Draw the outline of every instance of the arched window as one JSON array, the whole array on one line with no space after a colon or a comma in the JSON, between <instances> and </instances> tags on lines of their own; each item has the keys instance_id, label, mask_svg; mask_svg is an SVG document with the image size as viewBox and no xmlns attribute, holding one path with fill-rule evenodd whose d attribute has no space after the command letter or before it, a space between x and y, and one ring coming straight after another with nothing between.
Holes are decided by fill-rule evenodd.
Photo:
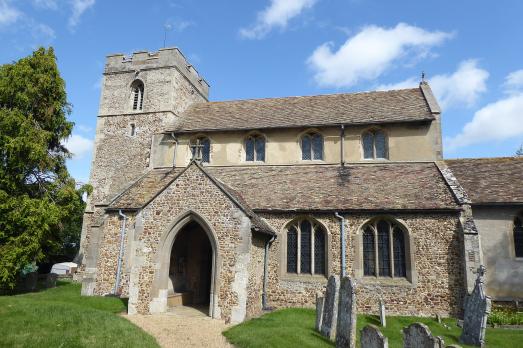
<instances>
[{"instance_id":1,"label":"arched window","mask_svg":"<svg viewBox=\"0 0 523 348\"><path fill-rule=\"evenodd\" d=\"M143 82L139 80L135 80L132 84L131 86L132 92L132 102L133 110L142 110L143 108L143 104L144 86Z\"/></svg>"},{"instance_id":2,"label":"arched window","mask_svg":"<svg viewBox=\"0 0 523 348\"><path fill-rule=\"evenodd\" d=\"M301 139L302 160L323 160L323 136L316 132L310 132L303 135Z\"/></svg>"},{"instance_id":3,"label":"arched window","mask_svg":"<svg viewBox=\"0 0 523 348\"><path fill-rule=\"evenodd\" d=\"M245 143L246 157L246 161L265 161L265 138L261 135L251 135L246 139Z\"/></svg>"},{"instance_id":4,"label":"arched window","mask_svg":"<svg viewBox=\"0 0 523 348\"><path fill-rule=\"evenodd\" d=\"M363 133L362 138L362 142L364 159L388 159L387 147L388 148L387 142L387 138L384 132L380 130L370 130Z\"/></svg>"},{"instance_id":5,"label":"arched window","mask_svg":"<svg viewBox=\"0 0 523 348\"><path fill-rule=\"evenodd\" d=\"M287 230L287 272L301 274L317 274L326 275L326 232L322 226L307 219L303 219L295 222Z\"/></svg>"},{"instance_id":6,"label":"arched window","mask_svg":"<svg viewBox=\"0 0 523 348\"><path fill-rule=\"evenodd\" d=\"M521 217L516 217L514 221L514 227L513 232L514 236L515 256L518 257L523 257L523 216L519 216Z\"/></svg>"},{"instance_id":7,"label":"arched window","mask_svg":"<svg viewBox=\"0 0 523 348\"><path fill-rule=\"evenodd\" d=\"M193 160L194 159L201 160L201 162L205 163L209 163L210 161L210 142L209 138L205 137L198 137L192 141L190 145Z\"/></svg>"},{"instance_id":8,"label":"arched window","mask_svg":"<svg viewBox=\"0 0 523 348\"><path fill-rule=\"evenodd\" d=\"M363 229L363 264L364 276L394 277L403 278L407 277L405 246L405 231L397 224L388 220L380 219L367 224Z\"/></svg>"}]
</instances>

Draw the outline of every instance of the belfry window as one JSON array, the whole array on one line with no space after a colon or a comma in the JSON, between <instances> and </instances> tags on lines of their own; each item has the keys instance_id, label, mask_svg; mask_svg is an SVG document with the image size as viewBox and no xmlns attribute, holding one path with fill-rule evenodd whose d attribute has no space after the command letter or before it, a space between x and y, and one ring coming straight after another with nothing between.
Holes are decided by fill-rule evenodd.
<instances>
[{"instance_id":1,"label":"belfry window","mask_svg":"<svg viewBox=\"0 0 523 348\"><path fill-rule=\"evenodd\" d=\"M302 160L323 160L323 136L316 132L309 132L302 136L301 140Z\"/></svg>"},{"instance_id":2,"label":"belfry window","mask_svg":"<svg viewBox=\"0 0 523 348\"><path fill-rule=\"evenodd\" d=\"M210 161L210 142L209 138L205 137L199 137L190 142L192 143L190 145L191 150L192 158L195 159L201 160L202 163L209 163Z\"/></svg>"},{"instance_id":3,"label":"belfry window","mask_svg":"<svg viewBox=\"0 0 523 348\"><path fill-rule=\"evenodd\" d=\"M405 231L395 223L387 220L381 219L368 224L363 229L363 271L364 276L392 277L403 278L407 277L405 242Z\"/></svg>"},{"instance_id":4,"label":"belfry window","mask_svg":"<svg viewBox=\"0 0 523 348\"><path fill-rule=\"evenodd\" d=\"M515 256L518 257L523 257L523 216L515 217L514 224L513 234L514 236Z\"/></svg>"},{"instance_id":5,"label":"belfry window","mask_svg":"<svg viewBox=\"0 0 523 348\"><path fill-rule=\"evenodd\" d=\"M287 272L299 274L317 274L326 275L326 233L322 226L307 219L304 219L296 222L287 229Z\"/></svg>"},{"instance_id":6,"label":"belfry window","mask_svg":"<svg viewBox=\"0 0 523 348\"><path fill-rule=\"evenodd\" d=\"M261 161L261 162L265 161L265 138L261 135L251 135L246 139L245 144L246 157L246 161Z\"/></svg>"},{"instance_id":7,"label":"belfry window","mask_svg":"<svg viewBox=\"0 0 523 348\"><path fill-rule=\"evenodd\" d=\"M132 83L131 89L132 91L132 109L138 111L143 109L143 107L144 85L142 81L138 80L137 80Z\"/></svg>"},{"instance_id":8,"label":"belfry window","mask_svg":"<svg viewBox=\"0 0 523 348\"><path fill-rule=\"evenodd\" d=\"M384 132L380 130L370 130L363 133L362 138L362 142L364 159L388 159L388 153L387 149L388 147L387 142L387 138Z\"/></svg>"}]
</instances>

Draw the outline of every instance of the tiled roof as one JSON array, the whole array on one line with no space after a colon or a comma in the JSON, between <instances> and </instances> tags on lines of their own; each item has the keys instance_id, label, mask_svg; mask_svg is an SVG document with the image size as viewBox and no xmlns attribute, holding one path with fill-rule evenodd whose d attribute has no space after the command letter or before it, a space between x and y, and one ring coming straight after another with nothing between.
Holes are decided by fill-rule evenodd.
<instances>
[{"instance_id":1,"label":"tiled roof","mask_svg":"<svg viewBox=\"0 0 523 348\"><path fill-rule=\"evenodd\" d=\"M197 103L190 106L186 111L182 113L178 124L172 125L168 131L189 132L193 131L255 129L312 126L321 126L345 124L369 124L403 122L425 121L434 119L424 93L430 93L430 89L427 85L424 91L420 88L386 91L294 97L243 100Z\"/></svg>"},{"instance_id":2,"label":"tiled roof","mask_svg":"<svg viewBox=\"0 0 523 348\"><path fill-rule=\"evenodd\" d=\"M523 157L502 157L500 158L489 158L467 159L445 160L445 161L467 193L473 204L483 204L487 203L502 204L518 204L523 203Z\"/></svg>"},{"instance_id":3,"label":"tiled roof","mask_svg":"<svg viewBox=\"0 0 523 348\"><path fill-rule=\"evenodd\" d=\"M285 211L302 210L425 210L456 209L458 205L434 163L385 163L383 164L353 164L342 167L338 165L266 166L204 167L205 171L232 190L238 198L254 211L265 210ZM109 208L140 208L168 183L164 179L153 179L157 176L164 178L169 176L174 178L180 170L174 168L171 173L152 171L111 204Z\"/></svg>"}]
</instances>

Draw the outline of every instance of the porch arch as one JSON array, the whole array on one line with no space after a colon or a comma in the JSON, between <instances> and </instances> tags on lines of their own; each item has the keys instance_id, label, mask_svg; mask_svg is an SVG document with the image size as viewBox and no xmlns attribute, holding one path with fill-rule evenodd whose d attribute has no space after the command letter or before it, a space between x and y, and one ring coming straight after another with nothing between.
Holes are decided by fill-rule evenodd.
<instances>
[{"instance_id":1,"label":"porch arch","mask_svg":"<svg viewBox=\"0 0 523 348\"><path fill-rule=\"evenodd\" d=\"M200 214L194 211L190 210L177 217L167 228L162 235L160 241L158 250L155 256L155 263L157 266L151 290L151 295L152 299L159 298L165 307L163 311L167 311L167 300L171 252L175 241L180 232L191 222L197 223L204 231L210 243L212 251L212 259L211 282L209 304L209 316L213 318L219 318L218 302L219 284L219 257L217 239L216 235L208 221Z\"/></svg>"}]
</instances>

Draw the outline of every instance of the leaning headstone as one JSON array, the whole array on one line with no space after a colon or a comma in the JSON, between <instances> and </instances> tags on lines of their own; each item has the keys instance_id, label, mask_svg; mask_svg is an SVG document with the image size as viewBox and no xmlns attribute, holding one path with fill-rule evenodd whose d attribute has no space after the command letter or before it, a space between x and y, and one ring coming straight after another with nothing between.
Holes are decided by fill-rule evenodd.
<instances>
[{"instance_id":1,"label":"leaning headstone","mask_svg":"<svg viewBox=\"0 0 523 348\"><path fill-rule=\"evenodd\" d=\"M437 348L444 347L444 343L442 339L438 337L433 337L431 333L429 328L425 325L421 323L414 323L407 327L403 329L403 348Z\"/></svg>"},{"instance_id":2,"label":"leaning headstone","mask_svg":"<svg viewBox=\"0 0 523 348\"><path fill-rule=\"evenodd\" d=\"M339 293L338 318L337 322L336 339L336 347L339 348L343 347L352 348L356 348L356 308L355 285L353 281L350 277L342 277Z\"/></svg>"},{"instance_id":3,"label":"leaning headstone","mask_svg":"<svg viewBox=\"0 0 523 348\"><path fill-rule=\"evenodd\" d=\"M338 298L340 283L339 276L334 276L329 277L324 301L323 314L320 333L331 340L335 338L337 321L338 313Z\"/></svg>"},{"instance_id":4,"label":"leaning headstone","mask_svg":"<svg viewBox=\"0 0 523 348\"><path fill-rule=\"evenodd\" d=\"M465 344L483 347L485 343L485 332L487 324L487 319L491 309L491 300L489 296L486 296L484 282L485 268L482 264L478 269L476 282L472 293L466 297L465 302L463 328L460 338L460 342Z\"/></svg>"},{"instance_id":5,"label":"leaning headstone","mask_svg":"<svg viewBox=\"0 0 523 348\"><path fill-rule=\"evenodd\" d=\"M379 303L380 321L380 323L382 327L386 327L386 320L385 307L383 299L380 296Z\"/></svg>"},{"instance_id":6,"label":"leaning headstone","mask_svg":"<svg viewBox=\"0 0 523 348\"><path fill-rule=\"evenodd\" d=\"M315 327L317 331L321 331L322 320L323 314L324 302L325 296L324 298L323 293L318 291L316 294L316 325Z\"/></svg>"},{"instance_id":7,"label":"leaning headstone","mask_svg":"<svg viewBox=\"0 0 523 348\"><path fill-rule=\"evenodd\" d=\"M388 348L388 338L384 336L376 326L369 324L362 329L360 338L361 348Z\"/></svg>"}]
</instances>

